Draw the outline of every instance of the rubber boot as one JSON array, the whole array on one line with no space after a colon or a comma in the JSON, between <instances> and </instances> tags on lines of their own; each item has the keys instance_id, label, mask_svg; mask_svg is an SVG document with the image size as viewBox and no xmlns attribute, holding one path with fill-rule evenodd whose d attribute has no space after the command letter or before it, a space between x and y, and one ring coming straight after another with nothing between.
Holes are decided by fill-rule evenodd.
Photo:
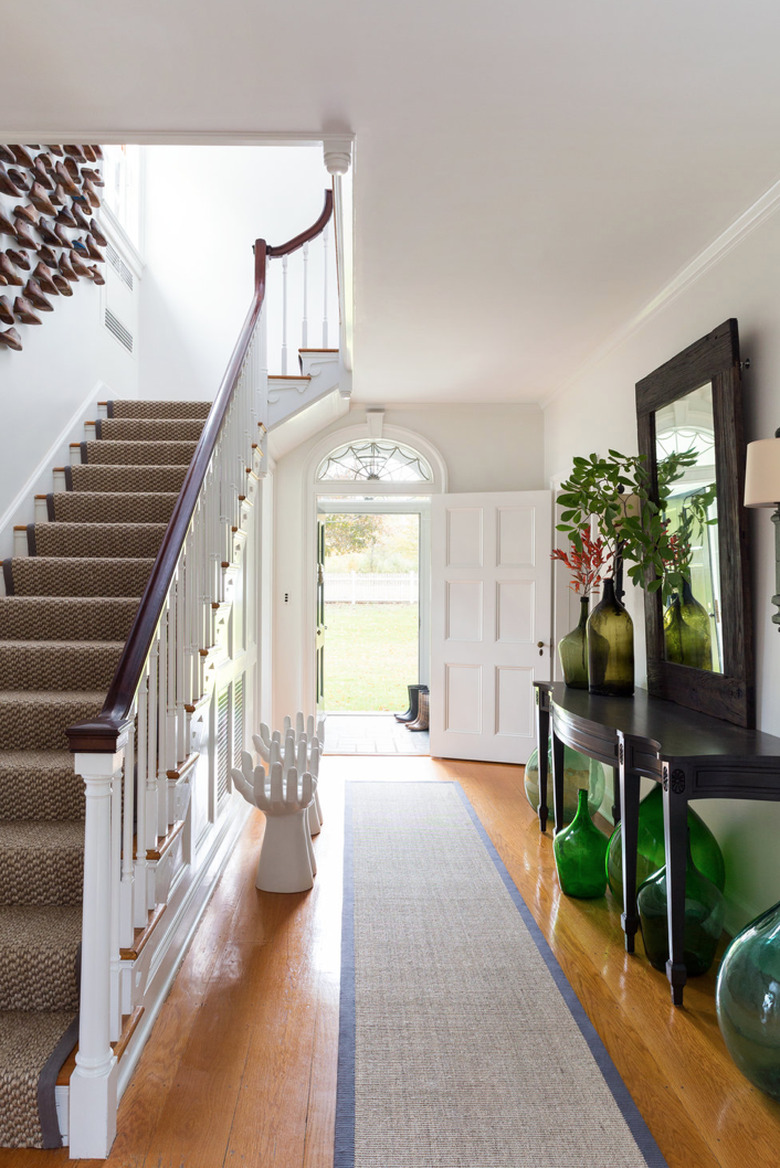
<instances>
[{"instance_id":1,"label":"rubber boot","mask_svg":"<svg viewBox=\"0 0 780 1168\"><path fill-rule=\"evenodd\" d=\"M419 701L419 711L417 719L413 722L406 723L406 729L413 731L427 731L429 728L429 694L426 689L425 693L420 692Z\"/></svg>"}]
</instances>

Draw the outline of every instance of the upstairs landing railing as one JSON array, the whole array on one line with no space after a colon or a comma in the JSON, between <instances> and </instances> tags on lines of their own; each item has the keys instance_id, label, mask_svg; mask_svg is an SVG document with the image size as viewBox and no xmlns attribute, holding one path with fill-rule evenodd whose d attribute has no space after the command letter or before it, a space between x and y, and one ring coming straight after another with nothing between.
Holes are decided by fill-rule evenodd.
<instances>
[{"instance_id":1,"label":"upstairs landing railing","mask_svg":"<svg viewBox=\"0 0 780 1168\"><path fill-rule=\"evenodd\" d=\"M262 449L267 392L267 366L264 307L268 258L290 256L322 232L333 214L333 193L327 190L323 212L312 227L281 246L269 247L263 239L254 243L255 295L196 449L103 708L95 720L70 727L67 731L77 773L84 777L86 792L84 881L79 1048L70 1082L70 1157L106 1157L116 1134L117 1062L110 1043L118 1038L123 1016L132 1006L132 988L121 979L121 950L132 947L135 928L146 925L157 894L146 860L184 809L175 807L168 784L184 772L190 750L190 718L209 689L203 669L225 610L228 573L242 535L247 484Z\"/></svg>"}]
</instances>

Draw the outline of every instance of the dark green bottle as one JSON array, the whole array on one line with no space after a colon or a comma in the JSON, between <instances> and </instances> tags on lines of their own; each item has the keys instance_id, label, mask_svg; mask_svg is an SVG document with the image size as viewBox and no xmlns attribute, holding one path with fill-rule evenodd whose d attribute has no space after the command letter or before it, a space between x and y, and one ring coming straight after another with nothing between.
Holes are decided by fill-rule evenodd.
<instances>
[{"instance_id":1,"label":"dark green bottle","mask_svg":"<svg viewBox=\"0 0 780 1168\"><path fill-rule=\"evenodd\" d=\"M634 691L634 658L633 623L626 609L615 596L613 579L604 580L602 599L592 612L587 622L589 691L594 694L610 696L631 696Z\"/></svg>"},{"instance_id":2,"label":"dark green bottle","mask_svg":"<svg viewBox=\"0 0 780 1168\"><path fill-rule=\"evenodd\" d=\"M684 581L682 598L675 594L665 612L663 621L666 661L706 670L712 670L711 622L706 610L693 596L689 581Z\"/></svg>"},{"instance_id":3,"label":"dark green bottle","mask_svg":"<svg viewBox=\"0 0 780 1168\"><path fill-rule=\"evenodd\" d=\"M607 845L607 839L591 820L588 804L588 789L579 789L577 812L573 821L554 836L553 846L555 862L562 891L567 895L580 898L590 898L602 896L606 888L605 860Z\"/></svg>"},{"instance_id":4,"label":"dark green bottle","mask_svg":"<svg viewBox=\"0 0 780 1168\"><path fill-rule=\"evenodd\" d=\"M637 887L665 864L663 804L663 790L660 783L654 785L649 794L640 802L637 833ZM721 849L713 833L689 803L687 813L687 822L692 856L698 869L722 891L725 886L725 865ZM622 851L622 824L618 822L609 839L606 868L610 889L621 905L623 900Z\"/></svg>"},{"instance_id":5,"label":"dark green bottle","mask_svg":"<svg viewBox=\"0 0 780 1168\"><path fill-rule=\"evenodd\" d=\"M588 663L586 626L589 614L589 596L582 596L580 600L580 617L578 626L561 639L557 647L566 685L571 688L588 689Z\"/></svg>"},{"instance_id":6,"label":"dark green bottle","mask_svg":"<svg viewBox=\"0 0 780 1168\"><path fill-rule=\"evenodd\" d=\"M723 928L725 912L725 900L720 890L697 869L692 858L689 839L685 877L685 895L684 962L688 976L701 975L711 967ZM637 905L646 955L654 968L664 971L669 955L667 903L667 870L665 865L641 885L637 893Z\"/></svg>"}]
</instances>

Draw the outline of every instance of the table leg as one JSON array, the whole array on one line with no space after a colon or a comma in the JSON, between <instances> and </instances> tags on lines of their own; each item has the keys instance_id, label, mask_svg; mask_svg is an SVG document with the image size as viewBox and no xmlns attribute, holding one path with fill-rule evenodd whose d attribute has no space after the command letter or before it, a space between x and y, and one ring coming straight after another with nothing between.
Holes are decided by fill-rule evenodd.
<instances>
[{"instance_id":1,"label":"table leg","mask_svg":"<svg viewBox=\"0 0 780 1168\"><path fill-rule=\"evenodd\" d=\"M621 921L625 936L625 948L627 952L634 953L635 937L639 924L636 902L636 882L640 776L633 764L633 742L627 735L619 734L619 758L618 779L619 799L622 812L622 852L623 910Z\"/></svg>"},{"instance_id":2,"label":"table leg","mask_svg":"<svg viewBox=\"0 0 780 1168\"><path fill-rule=\"evenodd\" d=\"M537 686L536 695L536 730L538 761L539 800L537 809L541 833L545 832L548 815L548 761L550 716L549 711L549 694Z\"/></svg>"},{"instance_id":3,"label":"table leg","mask_svg":"<svg viewBox=\"0 0 780 1168\"><path fill-rule=\"evenodd\" d=\"M613 785L613 803L612 810L613 822L616 826L621 820L621 800L620 795L619 772L618 768L612 767Z\"/></svg>"},{"instance_id":4,"label":"table leg","mask_svg":"<svg viewBox=\"0 0 780 1168\"><path fill-rule=\"evenodd\" d=\"M553 791L554 821L555 834L564 827L564 744L556 735L553 721L552 732Z\"/></svg>"},{"instance_id":5,"label":"table leg","mask_svg":"<svg viewBox=\"0 0 780 1168\"><path fill-rule=\"evenodd\" d=\"M664 764L663 773L664 803L664 830L667 884L667 910L669 953L666 969L674 1005L679 1006L683 1005L683 991L688 976L684 960L685 908L685 878L687 851L687 784L685 772L676 766L670 777L668 765Z\"/></svg>"}]
</instances>

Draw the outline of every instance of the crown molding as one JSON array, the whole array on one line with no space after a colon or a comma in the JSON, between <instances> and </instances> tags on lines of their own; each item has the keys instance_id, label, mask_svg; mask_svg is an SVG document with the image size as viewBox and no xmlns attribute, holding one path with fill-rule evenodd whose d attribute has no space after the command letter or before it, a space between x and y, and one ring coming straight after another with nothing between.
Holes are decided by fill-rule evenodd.
<instances>
[{"instance_id":1,"label":"crown molding","mask_svg":"<svg viewBox=\"0 0 780 1168\"><path fill-rule=\"evenodd\" d=\"M355 141L355 133L331 130L301 131L224 130L196 131L178 129L158 130L127 128L119 130L96 127L86 128L53 129L0 127L0 140L7 142L23 142L28 140L58 142L97 142L101 144L180 145L233 145L318 146L331 141Z\"/></svg>"},{"instance_id":2,"label":"crown molding","mask_svg":"<svg viewBox=\"0 0 780 1168\"><path fill-rule=\"evenodd\" d=\"M541 399L540 404L543 410L573 386L587 372L602 363L610 353L625 343L654 317L685 292L736 247L754 230L776 213L780 204L780 180L761 196L709 245L684 267L649 301L632 317L600 346L557 388Z\"/></svg>"}]
</instances>

